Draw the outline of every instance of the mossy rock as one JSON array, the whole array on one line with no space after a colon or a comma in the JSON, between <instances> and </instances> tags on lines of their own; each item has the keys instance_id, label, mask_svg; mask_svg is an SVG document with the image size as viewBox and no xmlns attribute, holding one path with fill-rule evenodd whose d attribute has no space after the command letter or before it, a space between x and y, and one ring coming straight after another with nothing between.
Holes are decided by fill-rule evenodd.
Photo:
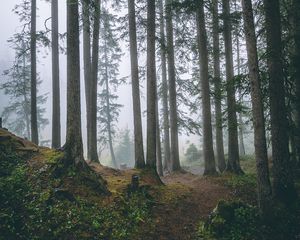
<instances>
[{"instance_id":1,"label":"mossy rock","mask_svg":"<svg viewBox=\"0 0 300 240\"><path fill-rule=\"evenodd\" d=\"M252 206L240 201L227 201L221 200L211 214L206 222L200 224L199 233L200 239L220 239L224 240L235 239L243 240L254 239L260 239L261 233L258 227L260 224L260 218L258 213L258 209Z\"/></svg>"}]
</instances>

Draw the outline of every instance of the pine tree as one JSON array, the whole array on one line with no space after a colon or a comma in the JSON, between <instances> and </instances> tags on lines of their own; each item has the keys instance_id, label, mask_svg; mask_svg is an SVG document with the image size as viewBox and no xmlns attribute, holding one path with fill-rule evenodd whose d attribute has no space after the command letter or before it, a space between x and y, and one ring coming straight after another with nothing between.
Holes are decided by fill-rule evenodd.
<instances>
[{"instance_id":1,"label":"pine tree","mask_svg":"<svg viewBox=\"0 0 300 240\"><path fill-rule=\"evenodd\" d=\"M169 108L168 103L169 105L168 96L168 84L167 80L166 51L167 53L165 34L165 27L164 6L164 2L165 1L161 0L159 2L160 24L160 44L161 66L162 89L163 112L163 136L163 147L164 155L163 168L166 170L171 171L170 152L170 136L169 115Z\"/></svg>"},{"instance_id":2,"label":"pine tree","mask_svg":"<svg viewBox=\"0 0 300 240\"><path fill-rule=\"evenodd\" d=\"M230 0L222 0L223 6L224 30L224 39L225 47L226 69L227 95L227 102L228 110L227 108L228 120L228 160L226 168L227 171L233 172L237 174L242 173L239 162L239 154L237 122L236 109L235 89L234 82L233 60L232 39L232 26L230 14Z\"/></svg>"},{"instance_id":3,"label":"pine tree","mask_svg":"<svg viewBox=\"0 0 300 240\"><path fill-rule=\"evenodd\" d=\"M213 0L212 6L213 28L213 54L214 74L215 100L214 98L215 104L215 111L216 133L216 144L217 162L219 171L222 172L225 170L226 166L224 152L223 136L222 105L221 79L220 64L220 50L219 23L218 4L218 0Z\"/></svg>"},{"instance_id":4,"label":"pine tree","mask_svg":"<svg viewBox=\"0 0 300 240\"><path fill-rule=\"evenodd\" d=\"M82 140L81 121L80 88L80 61L79 38L79 23L78 0L67 0L67 125L66 142L64 146L65 156L65 165L67 166L74 165L78 167L86 168L87 166L83 156L83 145Z\"/></svg>"},{"instance_id":5,"label":"pine tree","mask_svg":"<svg viewBox=\"0 0 300 240\"><path fill-rule=\"evenodd\" d=\"M141 114L140 97L139 74L138 58L137 51L137 46L136 25L135 4L135 0L128 0L128 10L129 28L130 48L131 67L132 89L133 108L134 122L134 132L135 154L135 168L144 168L145 164L144 153L143 143L142 126Z\"/></svg>"},{"instance_id":6,"label":"pine tree","mask_svg":"<svg viewBox=\"0 0 300 240\"><path fill-rule=\"evenodd\" d=\"M268 214L272 197L271 186L269 176L268 160L266 140L265 129L265 120L264 116L263 107L261 85L261 81L259 73L258 60L256 39L252 4L251 0L242 0L243 13L245 34L246 39L246 43L248 58L248 64L250 83L251 89L252 109L253 113L255 153L257 172L258 194L258 200L259 206L263 214Z\"/></svg>"},{"instance_id":7,"label":"pine tree","mask_svg":"<svg viewBox=\"0 0 300 240\"><path fill-rule=\"evenodd\" d=\"M61 133L60 112L60 94L59 61L59 50L58 27L58 0L52 0L51 5L52 32L52 148L59 148L61 145Z\"/></svg>"},{"instance_id":8,"label":"pine tree","mask_svg":"<svg viewBox=\"0 0 300 240\"><path fill-rule=\"evenodd\" d=\"M203 149L205 166L204 175L209 175L216 174L215 160L214 155L212 134L211 115L210 92L209 80L208 63L207 37L205 24L204 5L203 0L199 0L197 8L197 32L199 55L200 80L202 103L202 112L203 134Z\"/></svg>"},{"instance_id":9,"label":"pine tree","mask_svg":"<svg viewBox=\"0 0 300 240\"><path fill-rule=\"evenodd\" d=\"M178 118L177 114L176 87L175 65L174 48L173 31L172 10L171 5L173 0L166 0L166 26L167 48L168 71L169 95L170 119L171 147L170 151L171 165L171 170L176 171L180 170L179 152L178 141Z\"/></svg>"},{"instance_id":10,"label":"pine tree","mask_svg":"<svg viewBox=\"0 0 300 240\"><path fill-rule=\"evenodd\" d=\"M31 35L30 33L31 39L30 49L31 55L31 107L31 140L36 144L40 143L39 142L38 132L37 119L37 82L36 61L36 37L37 39L36 32L36 10L37 12L36 0L31 0Z\"/></svg>"},{"instance_id":11,"label":"pine tree","mask_svg":"<svg viewBox=\"0 0 300 240\"><path fill-rule=\"evenodd\" d=\"M4 82L0 85L0 89L4 89L4 94L10 96L10 104L4 108L2 115L4 124L13 132L28 139L31 139L31 129L30 124L31 114L30 107L31 91L30 86L31 80L30 53L25 49L29 49L30 43L26 37L26 34L22 33L17 33L9 41L15 52L15 60L12 67L4 72L5 78ZM47 102L47 94L37 96L37 119L38 129L41 130L50 122L44 116L46 109L41 106ZM43 82L40 81L37 74L37 87Z\"/></svg>"},{"instance_id":12,"label":"pine tree","mask_svg":"<svg viewBox=\"0 0 300 240\"><path fill-rule=\"evenodd\" d=\"M284 202L296 200L296 192L294 184L289 153L288 128L287 114L285 102L285 92L282 56L282 48L281 27L279 1L277 0L264 0L264 4L267 41L267 61L269 77L270 112L271 121L272 149L273 169L274 173L273 184L275 198Z\"/></svg>"},{"instance_id":13,"label":"pine tree","mask_svg":"<svg viewBox=\"0 0 300 240\"><path fill-rule=\"evenodd\" d=\"M156 110L156 104L157 100L156 93L156 74L155 51L155 1L151 0L147 0L147 147L146 162L146 166L156 170Z\"/></svg>"},{"instance_id":14,"label":"pine tree","mask_svg":"<svg viewBox=\"0 0 300 240\"><path fill-rule=\"evenodd\" d=\"M115 125L118 119L119 113L122 105L117 103L118 96L114 93L120 84L124 83L125 79L123 78L118 78L119 74L119 64L121 60L122 53L119 45L117 32L114 25L116 16L109 13L107 8L103 6L101 16L100 52L99 71L99 79L100 91L98 95L98 100L99 102L98 107L99 137L100 145L108 145L110 152L113 167L118 168L118 164L116 160L114 148Z\"/></svg>"}]
</instances>

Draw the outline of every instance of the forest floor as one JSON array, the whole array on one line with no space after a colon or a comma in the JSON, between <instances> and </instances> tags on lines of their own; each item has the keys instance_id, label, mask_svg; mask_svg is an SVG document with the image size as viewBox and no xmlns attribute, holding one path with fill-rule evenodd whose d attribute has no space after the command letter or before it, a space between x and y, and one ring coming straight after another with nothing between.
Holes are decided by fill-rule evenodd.
<instances>
[{"instance_id":1,"label":"forest floor","mask_svg":"<svg viewBox=\"0 0 300 240\"><path fill-rule=\"evenodd\" d=\"M53 166L59 165L64 152L37 146L28 141L18 137L3 129L0 129L0 199L0 208L5 214L0 215L0 232L4 232L5 239L19 239L10 236L26 236L22 239L111 239L176 240L203 239L196 237L201 221L206 221L221 200L243 201L247 204L256 205L256 191L255 162L250 159L241 161L243 169L247 169L246 174L242 176L226 174L207 177L197 174L202 172L201 166L192 169L193 173L184 170L161 177L161 181L150 172L131 169L121 171L110 168L97 163L88 163L92 172L105 181L110 194L104 193L94 188L93 180L76 169L69 169L65 176L55 177L52 172ZM140 186L138 192L131 193L130 187L132 175L138 175Z\"/></svg>"},{"instance_id":2,"label":"forest floor","mask_svg":"<svg viewBox=\"0 0 300 240\"><path fill-rule=\"evenodd\" d=\"M248 199L247 201L255 202L255 194L252 196L253 189L246 193L238 192L233 189L231 184L224 184L230 182L231 175L223 176L205 177L205 176L193 174L184 170L176 173L168 174L161 178L165 186L152 186L151 192L155 199L156 203L152 210L154 226L152 226L151 232L148 232L147 226L144 230L142 239L177 240L182 240L195 239L195 234L199 225L199 220L205 220L216 206L220 200L227 200ZM130 182L131 176L139 172L135 170L123 170L125 171L113 170L110 168L104 167L99 164L92 163L90 165L94 170L102 175L108 182L108 187L111 192L115 193L119 192L127 186ZM142 185L147 184L151 184L151 180L142 177L141 180ZM202 172L201 166L199 169L194 169L194 171Z\"/></svg>"}]
</instances>

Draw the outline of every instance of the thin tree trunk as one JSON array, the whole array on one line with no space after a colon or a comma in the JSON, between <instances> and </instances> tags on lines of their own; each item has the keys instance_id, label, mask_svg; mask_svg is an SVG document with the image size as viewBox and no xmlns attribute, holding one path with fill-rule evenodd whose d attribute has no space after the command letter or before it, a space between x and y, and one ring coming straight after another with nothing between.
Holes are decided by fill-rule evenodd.
<instances>
[{"instance_id":1,"label":"thin tree trunk","mask_svg":"<svg viewBox=\"0 0 300 240\"><path fill-rule=\"evenodd\" d=\"M38 134L37 113L37 84L36 63L36 0L31 0L31 133L32 139L31 139L33 143L37 144L39 143Z\"/></svg>"},{"instance_id":2,"label":"thin tree trunk","mask_svg":"<svg viewBox=\"0 0 300 240\"><path fill-rule=\"evenodd\" d=\"M107 43L105 38L104 52L105 56L105 79L106 97L106 106L107 124L107 128L109 145L112 163L114 167L114 168L118 168L118 167L115 156L113 145L112 135L111 122L110 98L109 84L109 80L107 64L108 64L107 51Z\"/></svg>"},{"instance_id":3,"label":"thin tree trunk","mask_svg":"<svg viewBox=\"0 0 300 240\"><path fill-rule=\"evenodd\" d=\"M169 84L169 93L170 115L171 142L170 148L171 168L172 171L177 171L181 169L180 164L179 157L178 134L178 118L177 113L176 90L176 86L175 65L173 31L172 15L171 6L172 0L166 0L166 25L167 47L168 70Z\"/></svg>"},{"instance_id":4,"label":"thin tree trunk","mask_svg":"<svg viewBox=\"0 0 300 240\"><path fill-rule=\"evenodd\" d=\"M220 51L219 28L218 5L218 0L213 0L213 50L214 72L215 94L215 108L216 116L215 114L216 128L216 138L217 158L218 168L220 172L224 171L226 167L224 152L223 133L222 109L221 104L222 100L221 85L220 62Z\"/></svg>"},{"instance_id":5,"label":"thin tree trunk","mask_svg":"<svg viewBox=\"0 0 300 240\"><path fill-rule=\"evenodd\" d=\"M128 0L128 4L129 26L130 48L131 66L132 88L133 109L134 125L134 135L135 157L135 168L144 168L145 166L142 129L141 111L140 100L139 75L138 64L137 48L136 31L136 27L135 4L135 0Z\"/></svg>"},{"instance_id":6,"label":"thin tree trunk","mask_svg":"<svg viewBox=\"0 0 300 240\"><path fill-rule=\"evenodd\" d=\"M92 52L91 75L90 99L90 138L89 147L88 151L90 156L90 160L94 162L99 162L97 150L97 90L98 74L99 52L99 45L100 23L100 0L96 0L94 8L94 18L93 35Z\"/></svg>"},{"instance_id":7,"label":"thin tree trunk","mask_svg":"<svg viewBox=\"0 0 300 240\"><path fill-rule=\"evenodd\" d=\"M162 156L161 145L160 130L159 115L158 100L157 98L156 107L156 143L157 151L156 155L157 161L157 171L159 175L159 176L163 176L163 171Z\"/></svg>"},{"instance_id":8,"label":"thin tree trunk","mask_svg":"<svg viewBox=\"0 0 300 240\"><path fill-rule=\"evenodd\" d=\"M259 206L263 214L264 215L268 214L272 198L271 183L270 185L268 162L266 139L265 130L265 122L263 108L263 104L261 86L261 82L259 74L258 60L256 39L254 21L252 5L251 0L242 0L243 13L245 34L248 59L249 79L250 77L251 95L253 116L254 130L254 135L255 153L257 174L258 192L258 200Z\"/></svg>"},{"instance_id":9,"label":"thin tree trunk","mask_svg":"<svg viewBox=\"0 0 300 240\"><path fill-rule=\"evenodd\" d=\"M290 161L289 151L288 126L287 113L285 104L284 79L282 55L281 27L279 1L277 0L264 0L265 15L267 39L267 61L270 80L269 84L270 106L272 145L273 175L274 175L273 182L275 198L283 202L296 200L296 191L294 185L293 175L291 169L292 165Z\"/></svg>"},{"instance_id":10,"label":"thin tree trunk","mask_svg":"<svg viewBox=\"0 0 300 240\"><path fill-rule=\"evenodd\" d=\"M234 80L233 62L232 41L232 26L230 18L230 7L229 0L222 0L223 4L224 29L225 54L226 62L226 70L227 92L227 102L228 110L227 108L228 118L228 160L226 168L227 171L232 172L238 174L242 172L239 163L239 154L237 122L236 109L235 88L233 80Z\"/></svg>"},{"instance_id":11,"label":"thin tree trunk","mask_svg":"<svg viewBox=\"0 0 300 240\"><path fill-rule=\"evenodd\" d=\"M207 39L205 24L204 5L203 0L199 0L197 8L197 19L196 17L197 25L197 29L198 47L199 57L200 77L200 81L202 100L202 111L203 133L203 150L204 160L205 164L204 175L209 175L216 174L215 160L214 155L212 134L211 115L210 90L209 85L208 60Z\"/></svg>"},{"instance_id":12,"label":"thin tree trunk","mask_svg":"<svg viewBox=\"0 0 300 240\"><path fill-rule=\"evenodd\" d=\"M157 102L156 95L156 75L155 52L155 1L151 0L147 0L147 149L146 166L156 170L156 100Z\"/></svg>"},{"instance_id":13,"label":"thin tree trunk","mask_svg":"<svg viewBox=\"0 0 300 240\"><path fill-rule=\"evenodd\" d=\"M59 62L59 51L58 28L58 0L52 0L51 4L52 34L52 148L61 148L61 133L60 112L60 95Z\"/></svg>"},{"instance_id":14,"label":"thin tree trunk","mask_svg":"<svg viewBox=\"0 0 300 240\"><path fill-rule=\"evenodd\" d=\"M91 86L91 43L90 22L90 10L91 4L90 0L82 0L83 23L83 52L84 72L85 92L86 102L87 134L87 155L88 159L91 159L90 147L91 135L91 118L90 120L91 114L91 92L90 94Z\"/></svg>"},{"instance_id":15,"label":"thin tree trunk","mask_svg":"<svg viewBox=\"0 0 300 240\"><path fill-rule=\"evenodd\" d=\"M244 125L241 112L239 112L238 115L238 126L239 144L239 154L243 156L244 155L245 155L244 136L243 131ZM238 31L236 31L236 46L237 54L236 58L237 64L237 72L239 76L240 74L241 63L240 58L240 41L238 33ZM240 100L241 103L239 104L242 104L243 100L242 98L241 89L239 89L238 93ZM235 11L237 11L237 4L235 0ZM238 25L237 27L239 27Z\"/></svg>"},{"instance_id":16,"label":"thin tree trunk","mask_svg":"<svg viewBox=\"0 0 300 240\"><path fill-rule=\"evenodd\" d=\"M66 165L75 165L79 167L86 167L86 164L84 160L83 153L82 135L81 126L81 113L80 90L80 62L79 39L79 21L78 4L78 0L67 0L67 125L66 142L64 147L66 155Z\"/></svg>"},{"instance_id":17,"label":"thin tree trunk","mask_svg":"<svg viewBox=\"0 0 300 240\"><path fill-rule=\"evenodd\" d=\"M164 149L164 154L163 169L169 171L171 171L170 152L170 139L169 128L170 130L169 121L169 117L168 96L168 87L167 78L166 57L166 51L165 30L164 8L164 2L165 1L161 0L159 1L160 23L160 42L161 46L160 51L161 57L161 61L162 83L162 90L163 112L163 121L164 141L163 145Z\"/></svg>"}]
</instances>

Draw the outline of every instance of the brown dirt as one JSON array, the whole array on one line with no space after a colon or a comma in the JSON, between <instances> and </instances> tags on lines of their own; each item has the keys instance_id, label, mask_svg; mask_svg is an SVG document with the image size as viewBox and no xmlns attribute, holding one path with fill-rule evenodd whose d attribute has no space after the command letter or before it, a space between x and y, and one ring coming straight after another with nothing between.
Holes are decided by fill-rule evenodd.
<instances>
[{"instance_id":1,"label":"brown dirt","mask_svg":"<svg viewBox=\"0 0 300 240\"><path fill-rule=\"evenodd\" d=\"M171 202L167 202L160 205L154 210L154 215L157 220L156 230L151 239L158 239L165 240L169 239L176 240L194 239L194 233L196 232L196 228L199 223L200 219L205 219L216 206L220 199L230 200L231 196L230 190L223 186L216 184L213 178L209 177L203 177L189 173L177 173L161 178L167 186L173 188L177 196L177 200ZM174 188L177 185L182 185L182 190Z\"/></svg>"},{"instance_id":2,"label":"brown dirt","mask_svg":"<svg viewBox=\"0 0 300 240\"><path fill-rule=\"evenodd\" d=\"M157 185L153 187L150 177L145 178L141 177L141 185L151 185L154 198L156 203L153 208L154 225L151 229L155 229L151 232L148 231L148 226L145 226L143 237L137 237L137 239L150 240L150 239L165 240L183 240L194 239L196 228L200 220L207 218L210 213L216 206L220 199L228 200L232 198L231 190L221 185L215 179L219 177L204 177L186 172L181 172L166 176L161 179L165 185L161 186ZM136 170L128 170L124 171L114 170L94 163L90 165L94 170L102 175L108 182L108 188L112 193L116 193L124 189L130 182L132 174L139 174L140 172Z\"/></svg>"}]
</instances>

